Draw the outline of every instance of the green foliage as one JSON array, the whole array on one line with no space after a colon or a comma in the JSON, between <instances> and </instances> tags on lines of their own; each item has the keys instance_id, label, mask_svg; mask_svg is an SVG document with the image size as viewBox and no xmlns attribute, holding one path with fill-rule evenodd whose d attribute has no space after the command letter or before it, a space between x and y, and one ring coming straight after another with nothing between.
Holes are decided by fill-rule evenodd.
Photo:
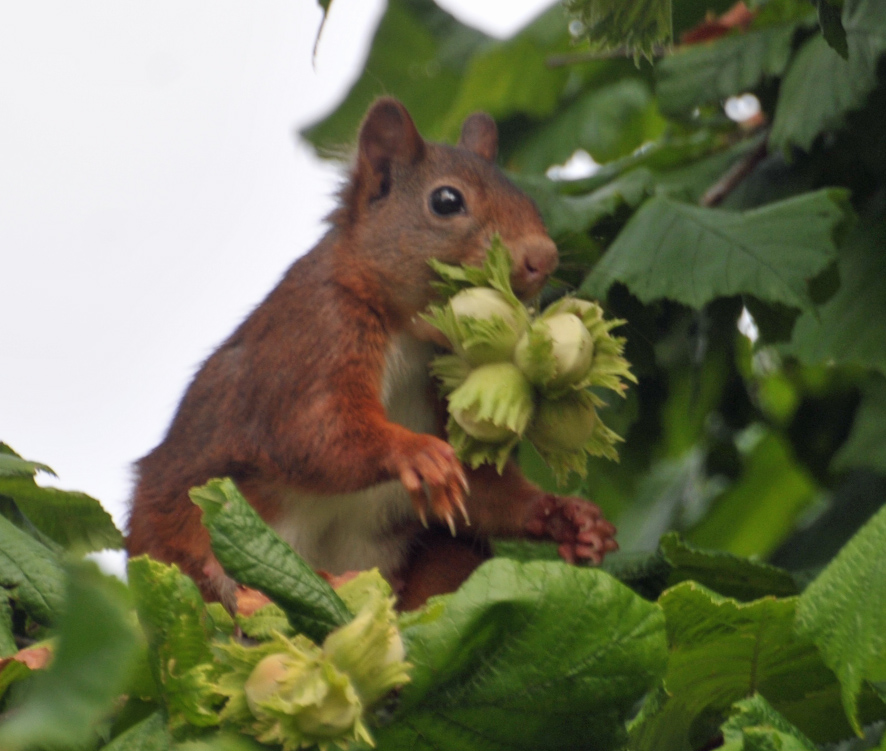
<instances>
[{"instance_id":1,"label":"green foliage","mask_svg":"<svg viewBox=\"0 0 886 751\"><path fill-rule=\"evenodd\" d=\"M553 749L587 747L589 726L594 728L593 749L617 748L623 740L624 722L634 704L662 674L666 658L662 614L657 606L645 602L602 572L549 562L523 563L498 559L483 565L459 591L428 612L428 617L403 631L409 658L414 665L413 682L403 689L399 714L409 722L393 723L377 736L380 748L447 749ZM555 690L550 676L557 676Z\"/></svg>"},{"instance_id":2,"label":"green foliage","mask_svg":"<svg viewBox=\"0 0 886 751\"><path fill-rule=\"evenodd\" d=\"M98 574L94 566L79 564L63 571L66 594L57 619L55 658L50 669L14 669L19 662L0 664L0 677L21 689L0 695L10 713L0 720L0 746L13 750L33 747L135 749L258 748L224 732L249 734L284 749L368 742L374 736L378 747L390 749L426 747L439 749L550 748L586 744L588 721L595 727L593 748L617 748L626 738L625 722L637 702L662 678L667 660L664 620L659 606L644 600L605 572L552 562L519 563L500 558L487 563L455 594L435 599L424 610L405 616L397 627L388 585L378 576L363 575L342 586L342 598L358 613L355 618L335 593L329 595L344 608L342 625L316 644L298 629L319 627L303 613L316 613L320 578L308 569L294 578L291 560L271 554L263 566L291 587L278 602L241 621L252 641L241 643L232 620L217 604L204 604L194 583L175 568L143 556L129 561L129 587ZM219 555L236 577L251 566L221 553L227 545L248 549L270 532L243 518L244 499L227 479L195 489ZM338 689L347 690L349 714L343 715ZM400 687L396 696L375 707L393 685ZM227 525L226 516L244 523Z\"/></svg>"},{"instance_id":3,"label":"green foliage","mask_svg":"<svg viewBox=\"0 0 886 751\"><path fill-rule=\"evenodd\" d=\"M625 437L619 464L589 457L585 475L567 478L570 491L596 500L618 527L623 552L607 558L603 572L565 566L552 545L496 541L499 557L478 569L459 591L399 620L412 681L360 716L379 748L496 749L517 748L806 749L840 741L843 748L886 748L886 571L883 566L886 483L886 346L886 6L879 0L774 0L752 4L745 24L720 17L732 0L673 0L673 32L700 31L703 42L678 44L653 65L600 54L599 40L619 53L658 55L667 21L663 3L582 3L595 44L577 39L561 6L553 7L509 40L495 40L462 24L429 0L389 0L363 71L339 109L305 133L322 154L337 153L352 140L368 103L382 93L402 98L426 137L454 141L466 113L485 108L498 119L501 163L536 201L561 252L561 265L541 307L570 290L595 292L609 319L625 319L626 355L640 384L607 408L614 430ZM69 560L121 540L92 498L38 486L34 477L49 468L0 448L0 655L0 703L1 748L267 749L223 723L226 701L243 691L218 692L235 626L218 606L204 606L190 582L171 567L133 560L128 588ZM228 481L196 490L219 559L230 577L264 591L275 604L235 622L254 643L311 638L317 645L353 619L352 610L260 521ZM546 176L580 149L601 163L593 174L569 180ZM725 117L724 98L754 93L762 111L742 124ZM530 477L552 491L555 477L526 442L519 461ZM39 663L46 651L57 651L50 669ZM450 369L450 385L465 376Z\"/></svg>"},{"instance_id":4,"label":"green foliage","mask_svg":"<svg viewBox=\"0 0 886 751\"><path fill-rule=\"evenodd\" d=\"M865 517L884 504L884 398L886 323L886 138L881 119L886 100L886 15L877 0L775 0L753 4L743 21L716 18L733 3L678 0L673 6L674 32L699 31L702 42L680 44L652 66L600 55L601 49L659 54L661 39L637 40L656 24L649 3L570 3L593 40L578 43L555 7L510 39L462 47L464 76L451 88L434 89L440 117L415 120L428 137L456 139L460 121L471 108L490 110L499 124L502 163L537 203L562 254L550 302L568 288L599 296L608 315L625 319L626 355L641 383L625 402L609 404L612 426L624 438L619 465L589 458L586 477L570 476L569 489L596 500L616 523L624 552L604 566L645 598L661 598L671 642L664 686L650 693L631 727L631 746L701 748L721 733L727 747L805 747L842 738L884 713L878 660L884 649L869 627L858 634L822 625L800 633L794 613L807 607L800 592ZM854 573L831 574L845 600L823 599L820 619L857 626L880 605L872 552L850 558ZM545 176L581 148L602 165L588 177L561 181ZM755 93L762 112L740 125L724 117L725 98ZM520 448L522 467L547 489L554 489L554 477L525 442ZM495 549L524 561L554 557L553 548L505 541ZM400 96L397 80L376 76L377 91ZM753 320L753 341L736 330L742 313ZM401 54L377 37L367 70L376 54ZM633 12L645 18L628 28L619 21ZM693 548L673 536L659 537L673 528L684 533ZM791 572L764 562L790 560Z\"/></svg>"},{"instance_id":5,"label":"green foliage","mask_svg":"<svg viewBox=\"0 0 886 751\"><path fill-rule=\"evenodd\" d=\"M833 465L836 470L858 467L869 467L886 475L886 382L881 376L874 376L866 386L849 436L834 459Z\"/></svg>"},{"instance_id":6,"label":"green foliage","mask_svg":"<svg viewBox=\"0 0 886 751\"><path fill-rule=\"evenodd\" d=\"M642 0L627 3L616 0L566 0L565 7L582 24L584 33L593 47L605 50L626 46L637 59L641 54L651 59L657 45L670 41L672 34L672 13L670 0Z\"/></svg>"},{"instance_id":7,"label":"green foliage","mask_svg":"<svg viewBox=\"0 0 886 751\"><path fill-rule=\"evenodd\" d=\"M847 37L848 56L845 60L822 36L817 35L808 40L798 52L785 76L773 125L771 140L774 146L787 147L794 144L807 151L818 135L841 125L847 113L862 106L867 96L876 85L878 60L886 50L886 7L877 0L846 0L842 13L842 26Z\"/></svg>"},{"instance_id":8,"label":"green foliage","mask_svg":"<svg viewBox=\"0 0 886 751\"><path fill-rule=\"evenodd\" d=\"M857 704L863 681L882 684L886 679L886 567L886 559L882 554L886 541L886 508L882 508L862 529L800 597L797 613L798 632L812 639L820 649L826 663L840 677L844 708L856 731L860 732ZM863 599L857 598L860 592L866 593Z\"/></svg>"},{"instance_id":9,"label":"green foliage","mask_svg":"<svg viewBox=\"0 0 886 751\"><path fill-rule=\"evenodd\" d=\"M204 523L209 531L215 554L226 571L238 581L265 593L279 605L296 628L317 640L324 638L332 628L343 625L353 616L327 583L316 575L298 555L263 522L255 511L245 500L230 480L215 480L191 492L192 500L204 511ZM243 544L243 540L250 540L248 545Z\"/></svg>"},{"instance_id":10,"label":"green foliage","mask_svg":"<svg viewBox=\"0 0 886 751\"><path fill-rule=\"evenodd\" d=\"M722 727L724 742L722 748L732 751L779 748L788 751L814 751L815 745L776 711L772 707L761 695L756 694L750 698L734 704L736 712Z\"/></svg>"},{"instance_id":11,"label":"green foliage","mask_svg":"<svg viewBox=\"0 0 886 751\"><path fill-rule=\"evenodd\" d=\"M583 285L583 292L602 297L615 281L625 283L644 303L667 298L698 308L720 297L747 293L767 301L808 309L813 305L806 283L836 258L835 232L847 217L846 195L839 191L821 191L741 213L694 206L665 197L653 197L636 212Z\"/></svg>"},{"instance_id":12,"label":"green foliage","mask_svg":"<svg viewBox=\"0 0 886 751\"><path fill-rule=\"evenodd\" d=\"M41 746L78 748L84 746L128 685L138 649L136 635L113 585L92 566L82 564L70 569L67 576L65 597L56 632L58 644L51 668L33 677L26 685L27 695L21 706L0 729L0 747L13 751Z\"/></svg>"},{"instance_id":13,"label":"green foliage","mask_svg":"<svg viewBox=\"0 0 886 751\"><path fill-rule=\"evenodd\" d=\"M787 351L806 363L834 362L845 365L857 365L886 374L886 349L881 345L886 339L886 286L871 281L886 278L886 258L882 251L886 238L886 213L876 209L864 216L842 245L837 267L840 279L840 285L833 297L798 319Z\"/></svg>"},{"instance_id":14,"label":"green foliage","mask_svg":"<svg viewBox=\"0 0 886 751\"><path fill-rule=\"evenodd\" d=\"M768 78L782 74L791 56L791 43L797 24L790 21L754 29L747 34L728 36L717 44L688 46L665 58L656 68L659 105L663 112L679 116L689 115L693 108L743 93L758 86Z\"/></svg>"}]
</instances>

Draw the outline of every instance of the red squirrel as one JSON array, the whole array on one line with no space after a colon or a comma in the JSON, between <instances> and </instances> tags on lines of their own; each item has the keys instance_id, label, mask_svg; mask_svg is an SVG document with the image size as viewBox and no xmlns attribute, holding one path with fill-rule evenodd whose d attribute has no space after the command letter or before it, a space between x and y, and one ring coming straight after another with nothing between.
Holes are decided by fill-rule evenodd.
<instances>
[{"instance_id":1,"label":"red squirrel","mask_svg":"<svg viewBox=\"0 0 886 751\"><path fill-rule=\"evenodd\" d=\"M466 118L457 147L423 141L403 104L385 97L372 104L360 128L356 161L324 238L290 267L279 284L202 366L187 390L163 442L137 463L137 481L129 517L128 552L176 564L196 581L204 597L233 606L235 587L213 556L199 508L189 501L188 490L214 477L229 476L260 515L314 568L336 575L377 566L394 585L404 609L418 606L430 595L454 590L489 554L488 536L547 538L556 541L565 561L599 561L616 546L613 527L588 500L550 495L525 479L512 461L500 476L493 467L464 468L443 436L442 410L427 369L440 335L418 317L433 298L434 273L427 260L481 265L492 236L498 233L512 254L512 285L522 299L535 297L558 262L557 251L534 204L495 167L498 135L493 119L481 112Z\"/></svg>"}]
</instances>

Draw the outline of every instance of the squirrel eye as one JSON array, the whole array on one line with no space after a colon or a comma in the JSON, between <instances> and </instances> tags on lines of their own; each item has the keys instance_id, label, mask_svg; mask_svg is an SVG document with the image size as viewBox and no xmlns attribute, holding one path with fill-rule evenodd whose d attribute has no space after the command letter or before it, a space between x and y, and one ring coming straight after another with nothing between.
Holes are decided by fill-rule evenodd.
<instances>
[{"instance_id":1,"label":"squirrel eye","mask_svg":"<svg viewBox=\"0 0 886 751\"><path fill-rule=\"evenodd\" d=\"M429 204L433 212L440 216L450 216L459 213L464 213L466 209L464 198L460 191L450 186L443 186L434 190L431 195L429 200Z\"/></svg>"}]
</instances>

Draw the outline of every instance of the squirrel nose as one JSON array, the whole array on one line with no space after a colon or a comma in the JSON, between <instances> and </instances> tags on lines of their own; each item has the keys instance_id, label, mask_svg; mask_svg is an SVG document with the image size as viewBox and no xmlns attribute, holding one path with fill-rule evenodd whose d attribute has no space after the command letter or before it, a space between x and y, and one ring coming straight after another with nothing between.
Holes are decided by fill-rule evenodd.
<instances>
[{"instance_id":1,"label":"squirrel nose","mask_svg":"<svg viewBox=\"0 0 886 751\"><path fill-rule=\"evenodd\" d=\"M540 291L549 276L556 268L558 264L558 254L556 246L552 240L545 235L536 235L521 239L510 246L514 255L513 261L512 284L518 296L525 299L532 297Z\"/></svg>"}]
</instances>

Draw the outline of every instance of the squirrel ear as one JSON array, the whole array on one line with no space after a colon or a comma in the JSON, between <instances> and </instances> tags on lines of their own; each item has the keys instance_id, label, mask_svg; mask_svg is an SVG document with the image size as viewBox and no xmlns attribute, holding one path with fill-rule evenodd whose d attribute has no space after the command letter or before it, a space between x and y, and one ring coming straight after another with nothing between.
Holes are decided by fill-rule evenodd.
<instances>
[{"instance_id":1,"label":"squirrel ear","mask_svg":"<svg viewBox=\"0 0 886 751\"><path fill-rule=\"evenodd\" d=\"M360 130L357 172L357 181L368 190L370 199L384 196L390 188L391 165L396 162L403 164L413 164L423 156L425 145L405 107L396 99L385 97L376 101L368 111Z\"/></svg>"},{"instance_id":2,"label":"squirrel ear","mask_svg":"<svg viewBox=\"0 0 886 751\"><path fill-rule=\"evenodd\" d=\"M464 121L458 145L474 153L490 162L494 161L497 153L498 137L496 124L492 117L482 112L478 112L471 115Z\"/></svg>"}]
</instances>

